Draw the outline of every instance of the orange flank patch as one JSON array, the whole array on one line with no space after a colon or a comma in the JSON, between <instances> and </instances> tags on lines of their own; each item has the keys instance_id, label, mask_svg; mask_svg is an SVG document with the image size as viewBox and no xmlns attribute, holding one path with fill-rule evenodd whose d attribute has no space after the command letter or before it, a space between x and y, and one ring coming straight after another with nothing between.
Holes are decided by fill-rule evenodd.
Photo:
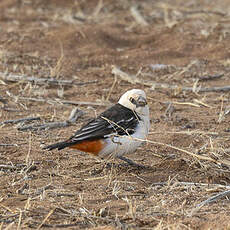
<instances>
[{"instance_id":1,"label":"orange flank patch","mask_svg":"<svg viewBox=\"0 0 230 230\"><path fill-rule=\"evenodd\" d=\"M96 156L97 156L99 152L103 149L105 143L101 140L95 140L91 141L84 141L80 143L78 143L74 145L70 146L70 148L79 150L85 152L92 154Z\"/></svg>"}]
</instances>

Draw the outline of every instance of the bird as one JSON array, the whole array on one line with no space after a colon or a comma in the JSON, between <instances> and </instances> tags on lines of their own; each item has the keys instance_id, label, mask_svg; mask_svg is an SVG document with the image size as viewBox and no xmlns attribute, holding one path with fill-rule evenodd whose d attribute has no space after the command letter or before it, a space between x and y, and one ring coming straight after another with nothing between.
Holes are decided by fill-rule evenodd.
<instances>
[{"instance_id":1,"label":"bird","mask_svg":"<svg viewBox=\"0 0 230 230\"><path fill-rule=\"evenodd\" d=\"M145 92L140 89L132 89L124 93L120 98L118 102L84 125L72 136L67 140L46 146L42 149L51 150L56 149L61 150L67 147L71 149L74 149L91 154L91 155L103 158L106 156L111 155L133 166L142 166L123 156L123 155L135 152L137 148L145 142L150 128L149 109Z\"/></svg>"}]
</instances>

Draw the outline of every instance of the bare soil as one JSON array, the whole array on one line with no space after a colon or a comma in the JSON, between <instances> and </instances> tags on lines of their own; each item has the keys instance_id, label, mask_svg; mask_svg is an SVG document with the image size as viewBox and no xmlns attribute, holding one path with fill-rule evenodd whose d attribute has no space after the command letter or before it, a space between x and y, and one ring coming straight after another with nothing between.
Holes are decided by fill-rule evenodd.
<instances>
[{"instance_id":1,"label":"bare soil","mask_svg":"<svg viewBox=\"0 0 230 230\"><path fill-rule=\"evenodd\" d=\"M0 82L0 122L27 117L40 117L41 120L14 124L5 124L0 126L0 229L44 229L48 228L61 229L230 229L230 209L229 196L225 196L200 206L200 203L217 194L230 189L230 166L229 117L230 55L230 5L228 0L201 1L163 0L150 1L122 0L79 0L54 1L2 0L0 4ZM124 92L133 88L141 88L147 92L151 115L151 128L147 143L127 158L150 167L146 169L134 168L117 160L103 161L78 151L68 150L47 152L42 150L42 146L68 138L83 124L107 108L109 104L115 103ZM26 125L41 124L54 121L66 121L75 106L86 113L69 127L49 130L27 131L19 131L18 128ZM75 80L70 86L43 84L39 85L35 82L20 81L12 82L4 80L4 73L12 73L22 76L40 78L49 78ZM140 83L130 83L111 73L115 66L131 76L136 76ZM74 101L77 105L63 104L62 100ZM226 91L216 91L214 87L225 87ZM160 83L154 87L153 83Z\"/></svg>"}]
</instances>

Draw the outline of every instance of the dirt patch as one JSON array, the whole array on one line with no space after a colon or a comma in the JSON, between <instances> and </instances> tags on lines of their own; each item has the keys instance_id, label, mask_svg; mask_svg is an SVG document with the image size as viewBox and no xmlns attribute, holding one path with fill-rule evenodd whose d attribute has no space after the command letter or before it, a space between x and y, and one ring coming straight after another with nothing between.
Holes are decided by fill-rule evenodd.
<instances>
[{"instance_id":1,"label":"dirt patch","mask_svg":"<svg viewBox=\"0 0 230 230\"><path fill-rule=\"evenodd\" d=\"M134 228L183 229L230 229L230 214L228 194L212 202L199 206L201 202L230 188L229 123L230 54L229 45L230 40L229 13L230 7L227 0L217 0L213 2L200 2L175 0L173 4L169 1L110 1L43 1L5 0L0 3L0 93L0 178L0 226L9 229L47 228L52 227L56 229L130 229ZM70 137L80 126L118 100L125 91L133 88L142 88L147 93L151 116L151 128L147 143L128 157L137 162L149 166L149 169L137 169L115 160L110 161L110 167L104 162L77 151L70 150L46 152L41 146ZM70 126L51 130L19 131L20 127L56 121L66 121L75 106L86 113ZM11 73L21 76L73 81L68 85L31 82L27 79L16 81L6 81L3 73ZM114 66L128 74L131 78L135 76L139 83L132 84L111 73ZM38 116L40 120L3 124L3 121Z\"/></svg>"}]
</instances>

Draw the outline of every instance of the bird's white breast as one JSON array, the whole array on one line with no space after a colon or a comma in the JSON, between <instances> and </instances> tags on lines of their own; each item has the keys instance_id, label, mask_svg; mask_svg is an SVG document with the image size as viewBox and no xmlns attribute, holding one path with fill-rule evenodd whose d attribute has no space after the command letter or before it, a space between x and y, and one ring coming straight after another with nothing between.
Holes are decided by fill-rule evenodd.
<instances>
[{"instance_id":1,"label":"bird's white breast","mask_svg":"<svg viewBox=\"0 0 230 230\"><path fill-rule=\"evenodd\" d=\"M132 135L127 135L121 136L111 135L106 139L106 143L105 147L99 154L99 156L103 156L113 154L111 155L118 156L134 152L141 144L145 141L148 134L150 124L149 119L148 117L144 117L138 124L135 131Z\"/></svg>"}]
</instances>

